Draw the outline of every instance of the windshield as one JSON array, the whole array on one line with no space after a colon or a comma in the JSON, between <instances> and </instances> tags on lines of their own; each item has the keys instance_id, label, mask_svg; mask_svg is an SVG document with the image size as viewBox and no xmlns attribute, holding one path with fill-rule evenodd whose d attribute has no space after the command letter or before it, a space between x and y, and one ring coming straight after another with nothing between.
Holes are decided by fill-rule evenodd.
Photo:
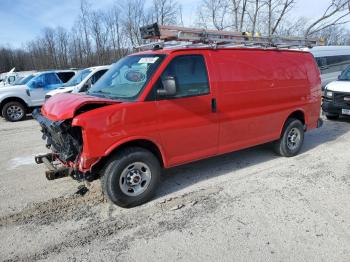
<instances>
[{"instance_id":1,"label":"windshield","mask_svg":"<svg viewBox=\"0 0 350 262\"><path fill-rule=\"evenodd\" d=\"M135 100L141 92L148 82L164 58L164 55L136 55L123 58L113 65L96 83L89 91L88 94L98 96L108 97L114 99L131 100Z\"/></svg>"},{"instance_id":2,"label":"windshield","mask_svg":"<svg viewBox=\"0 0 350 262\"><path fill-rule=\"evenodd\" d=\"M348 68L343 71L339 77L339 80L344 81L350 81L350 65Z\"/></svg>"},{"instance_id":3,"label":"windshield","mask_svg":"<svg viewBox=\"0 0 350 262\"><path fill-rule=\"evenodd\" d=\"M88 75L93 71L90 69L86 69L79 71L77 74L66 83L62 86L64 87L68 87L77 85Z\"/></svg>"},{"instance_id":4,"label":"windshield","mask_svg":"<svg viewBox=\"0 0 350 262\"><path fill-rule=\"evenodd\" d=\"M23 85L30 81L34 76L35 75L29 75L23 78L21 78L17 80L12 84L14 85Z\"/></svg>"}]
</instances>

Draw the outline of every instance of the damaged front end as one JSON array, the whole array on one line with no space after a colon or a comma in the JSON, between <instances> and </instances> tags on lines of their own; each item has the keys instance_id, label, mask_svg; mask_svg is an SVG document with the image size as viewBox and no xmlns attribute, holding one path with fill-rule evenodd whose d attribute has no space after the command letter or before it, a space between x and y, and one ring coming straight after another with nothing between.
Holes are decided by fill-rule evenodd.
<instances>
[{"instance_id":1,"label":"damaged front end","mask_svg":"<svg viewBox=\"0 0 350 262\"><path fill-rule=\"evenodd\" d=\"M80 173L78 169L78 163L82 148L83 143L82 138L82 131L80 127L72 126L71 123L72 119L57 121L52 121L42 115L39 109L35 109L32 114L34 119L38 121L42 129L43 139L46 140L46 147L52 151L52 153L36 156L35 160L37 164L42 164L43 162L48 169L46 172L46 176L48 180L52 180L64 177L70 176L75 179L80 180L83 178L83 174Z\"/></svg>"}]
</instances>

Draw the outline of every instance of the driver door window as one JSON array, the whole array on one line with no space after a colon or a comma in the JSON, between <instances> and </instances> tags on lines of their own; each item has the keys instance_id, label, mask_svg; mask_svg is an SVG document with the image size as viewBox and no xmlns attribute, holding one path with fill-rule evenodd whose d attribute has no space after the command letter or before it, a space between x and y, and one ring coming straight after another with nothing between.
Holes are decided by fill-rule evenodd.
<instances>
[{"instance_id":1,"label":"driver door window","mask_svg":"<svg viewBox=\"0 0 350 262\"><path fill-rule=\"evenodd\" d=\"M174 77L177 85L177 91L175 96L171 96L176 98L193 96L204 95L209 93L209 86L207 72L205 64L204 59L201 55L186 55L184 56L179 56L173 59L169 64L162 74L161 79L169 76Z\"/></svg>"},{"instance_id":2,"label":"driver door window","mask_svg":"<svg viewBox=\"0 0 350 262\"><path fill-rule=\"evenodd\" d=\"M29 82L29 86L31 89L35 89L42 88L44 87L45 79L45 74L40 74L42 75L37 76L34 78L33 79L33 80Z\"/></svg>"},{"instance_id":3,"label":"driver door window","mask_svg":"<svg viewBox=\"0 0 350 262\"><path fill-rule=\"evenodd\" d=\"M51 85L60 84L61 82L57 75L54 73L47 73L49 74L45 74L45 79L44 83L45 87L47 85Z\"/></svg>"}]
</instances>

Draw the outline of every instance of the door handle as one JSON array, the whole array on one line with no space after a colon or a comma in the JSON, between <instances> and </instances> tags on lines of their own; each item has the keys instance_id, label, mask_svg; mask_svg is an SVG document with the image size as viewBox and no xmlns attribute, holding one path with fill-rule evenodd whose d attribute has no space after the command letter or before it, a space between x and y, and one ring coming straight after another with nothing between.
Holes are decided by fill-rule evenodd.
<instances>
[{"instance_id":1,"label":"door handle","mask_svg":"<svg viewBox=\"0 0 350 262\"><path fill-rule=\"evenodd\" d=\"M211 108L213 113L216 113L217 111L217 103L216 98L212 98L211 103Z\"/></svg>"}]
</instances>

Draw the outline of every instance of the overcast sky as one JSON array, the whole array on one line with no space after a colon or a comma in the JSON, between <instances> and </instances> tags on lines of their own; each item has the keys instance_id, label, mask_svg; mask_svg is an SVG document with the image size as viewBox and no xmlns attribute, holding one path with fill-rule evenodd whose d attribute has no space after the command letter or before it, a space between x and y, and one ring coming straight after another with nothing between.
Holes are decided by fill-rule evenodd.
<instances>
[{"instance_id":1,"label":"overcast sky","mask_svg":"<svg viewBox=\"0 0 350 262\"><path fill-rule=\"evenodd\" d=\"M65 28L70 29L79 13L79 6L80 0L37 0L33 1L29 0L0 0L0 45L8 45L14 47L20 47L25 42L34 38L39 35L43 28L48 26L52 27L61 26ZM302 16L310 18L319 16L325 8L330 0L297 0L297 5L294 13L295 17ZM194 22L193 20L200 0L177 0L183 6L183 16L185 24L190 24ZM91 2L94 9L106 9L118 0L96 0Z\"/></svg>"}]
</instances>

